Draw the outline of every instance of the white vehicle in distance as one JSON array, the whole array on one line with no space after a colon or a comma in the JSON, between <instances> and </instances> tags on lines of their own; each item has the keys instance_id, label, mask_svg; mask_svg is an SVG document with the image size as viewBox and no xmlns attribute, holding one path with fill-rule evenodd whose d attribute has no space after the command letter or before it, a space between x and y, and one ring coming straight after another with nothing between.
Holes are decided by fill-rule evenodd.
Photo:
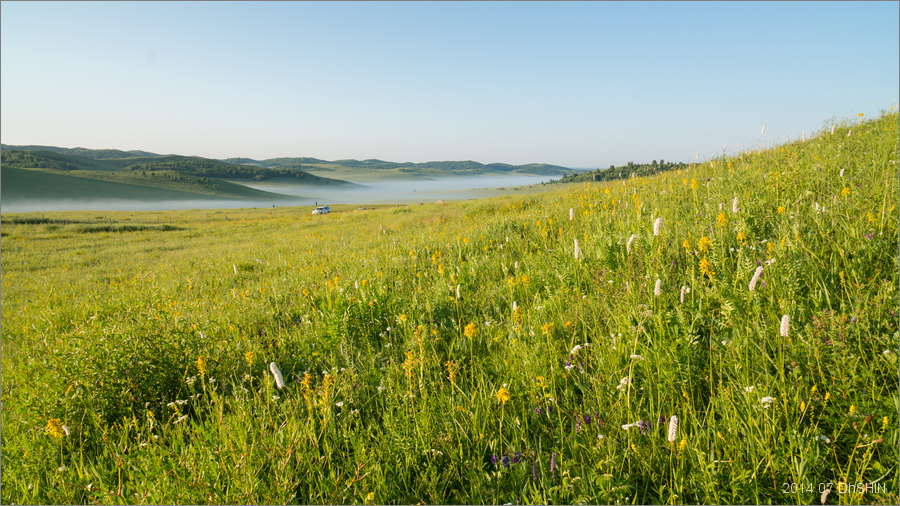
<instances>
[{"instance_id":1,"label":"white vehicle in distance","mask_svg":"<svg viewBox=\"0 0 900 506\"><path fill-rule=\"evenodd\" d=\"M327 214L331 212L331 210L330 206L317 206L312 212L313 215Z\"/></svg>"}]
</instances>

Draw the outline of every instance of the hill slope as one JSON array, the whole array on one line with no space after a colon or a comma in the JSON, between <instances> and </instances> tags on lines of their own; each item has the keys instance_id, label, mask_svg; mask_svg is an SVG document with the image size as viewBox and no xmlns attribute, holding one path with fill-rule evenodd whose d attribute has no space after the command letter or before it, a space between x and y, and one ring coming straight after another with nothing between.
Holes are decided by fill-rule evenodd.
<instances>
[{"instance_id":1,"label":"hill slope","mask_svg":"<svg viewBox=\"0 0 900 506\"><path fill-rule=\"evenodd\" d=\"M844 125L807 140L626 181L547 187L548 191L527 196L362 210L344 208L325 216L266 210L231 211L112 214L99 224L96 213L52 213L3 221L2 427L4 503L71 504L126 502L193 504L415 504L818 504L826 486L833 504L898 504L898 464L898 116Z\"/></svg>"}]
</instances>

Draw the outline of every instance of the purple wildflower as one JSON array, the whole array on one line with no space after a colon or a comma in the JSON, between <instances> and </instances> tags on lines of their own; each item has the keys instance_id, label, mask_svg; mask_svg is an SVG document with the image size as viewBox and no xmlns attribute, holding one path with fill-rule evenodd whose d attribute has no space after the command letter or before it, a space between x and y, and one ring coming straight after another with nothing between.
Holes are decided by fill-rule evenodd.
<instances>
[{"instance_id":1,"label":"purple wildflower","mask_svg":"<svg viewBox=\"0 0 900 506\"><path fill-rule=\"evenodd\" d=\"M509 467L509 462L510 460L508 455L504 455L502 459L503 466L507 468Z\"/></svg>"},{"instance_id":2,"label":"purple wildflower","mask_svg":"<svg viewBox=\"0 0 900 506\"><path fill-rule=\"evenodd\" d=\"M666 423L666 417L660 415L658 422L661 425Z\"/></svg>"},{"instance_id":3,"label":"purple wildflower","mask_svg":"<svg viewBox=\"0 0 900 506\"><path fill-rule=\"evenodd\" d=\"M534 408L534 412L539 415L542 413L541 407L539 406L538 406Z\"/></svg>"},{"instance_id":4,"label":"purple wildflower","mask_svg":"<svg viewBox=\"0 0 900 506\"><path fill-rule=\"evenodd\" d=\"M549 405L548 404L547 410L548 414L552 413L553 411L553 407Z\"/></svg>"},{"instance_id":5,"label":"purple wildflower","mask_svg":"<svg viewBox=\"0 0 900 506\"><path fill-rule=\"evenodd\" d=\"M499 460L497 455L495 453L493 456L492 454L491 460L492 464L496 465L498 461Z\"/></svg>"},{"instance_id":6,"label":"purple wildflower","mask_svg":"<svg viewBox=\"0 0 900 506\"><path fill-rule=\"evenodd\" d=\"M575 428L575 432L577 433L580 432L582 423L581 420L576 420Z\"/></svg>"},{"instance_id":7,"label":"purple wildflower","mask_svg":"<svg viewBox=\"0 0 900 506\"><path fill-rule=\"evenodd\" d=\"M850 323L856 323L857 319L855 316L851 318Z\"/></svg>"},{"instance_id":8,"label":"purple wildflower","mask_svg":"<svg viewBox=\"0 0 900 506\"><path fill-rule=\"evenodd\" d=\"M551 471L555 476L556 468L556 461L555 452L551 452L551 463L550 465Z\"/></svg>"},{"instance_id":9,"label":"purple wildflower","mask_svg":"<svg viewBox=\"0 0 900 506\"><path fill-rule=\"evenodd\" d=\"M537 481L537 475L536 462L533 462L532 469L532 476L533 480Z\"/></svg>"},{"instance_id":10,"label":"purple wildflower","mask_svg":"<svg viewBox=\"0 0 900 506\"><path fill-rule=\"evenodd\" d=\"M645 434L647 430L651 429L651 423L649 422L645 422L644 420L640 420L636 423L640 429L642 434Z\"/></svg>"},{"instance_id":11,"label":"purple wildflower","mask_svg":"<svg viewBox=\"0 0 900 506\"><path fill-rule=\"evenodd\" d=\"M522 452L516 452L513 454L513 458L512 460L513 464L516 464L520 462L521 460Z\"/></svg>"},{"instance_id":12,"label":"purple wildflower","mask_svg":"<svg viewBox=\"0 0 900 506\"><path fill-rule=\"evenodd\" d=\"M584 416L583 416L585 424L589 424L591 423L592 419L589 414L584 414Z\"/></svg>"},{"instance_id":13,"label":"purple wildflower","mask_svg":"<svg viewBox=\"0 0 900 506\"><path fill-rule=\"evenodd\" d=\"M871 238L872 240L872 235L870 234L866 234L865 237L870 240Z\"/></svg>"}]
</instances>

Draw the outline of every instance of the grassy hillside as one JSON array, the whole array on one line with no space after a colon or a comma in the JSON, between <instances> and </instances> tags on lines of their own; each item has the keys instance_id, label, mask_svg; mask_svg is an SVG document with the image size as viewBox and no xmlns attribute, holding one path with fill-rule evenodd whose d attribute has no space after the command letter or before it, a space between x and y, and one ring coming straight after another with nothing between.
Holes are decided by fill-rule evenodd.
<instances>
[{"instance_id":1,"label":"grassy hillside","mask_svg":"<svg viewBox=\"0 0 900 506\"><path fill-rule=\"evenodd\" d=\"M898 473L898 115L847 124L800 142L717 160L646 178L548 187L546 192L504 198L360 210L344 205L325 217L283 209L148 213L48 213L3 216L2 291L2 503L376 503L586 503L843 504L898 503Z\"/></svg>"},{"instance_id":2,"label":"grassy hillside","mask_svg":"<svg viewBox=\"0 0 900 506\"><path fill-rule=\"evenodd\" d=\"M100 153L93 153L96 159L55 151L32 151L6 148L2 152L3 198L12 201L27 199L49 200L62 198L88 200L99 199L162 200L215 197L267 200L286 200L286 196L254 189L228 180L254 182L273 180L303 185L353 187L350 182L318 176L294 169L236 165L197 157L169 156L136 157L103 159ZM109 150L103 150L105 155L110 155Z\"/></svg>"},{"instance_id":3,"label":"grassy hillside","mask_svg":"<svg viewBox=\"0 0 900 506\"><path fill-rule=\"evenodd\" d=\"M3 144L0 149L5 150L40 151L45 151L97 160L130 158L141 157L153 157L164 156L159 154L138 150L123 151L116 149L94 149L75 147L77 148L67 148L51 146L35 145L9 145Z\"/></svg>"},{"instance_id":4,"label":"grassy hillside","mask_svg":"<svg viewBox=\"0 0 900 506\"><path fill-rule=\"evenodd\" d=\"M109 199L142 201L185 200L212 198L225 198L280 201L289 198L283 195L254 189L228 182L203 178L185 177L173 171L144 173L72 170L62 171L47 169L23 169L4 166L0 172L1 202L10 203L25 200L96 200Z\"/></svg>"}]
</instances>

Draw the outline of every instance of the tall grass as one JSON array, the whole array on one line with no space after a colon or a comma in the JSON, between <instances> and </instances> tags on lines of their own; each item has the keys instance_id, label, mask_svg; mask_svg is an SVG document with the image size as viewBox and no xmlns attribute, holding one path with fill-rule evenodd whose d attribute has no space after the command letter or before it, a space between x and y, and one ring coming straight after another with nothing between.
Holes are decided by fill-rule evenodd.
<instances>
[{"instance_id":1,"label":"tall grass","mask_svg":"<svg viewBox=\"0 0 900 506\"><path fill-rule=\"evenodd\" d=\"M796 143L715 160L651 178L564 187L535 195L365 210L341 209L327 216L267 210L148 213L47 213L46 221L4 216L2 268L2 502L28 503L812 503L827 489L829 504L898 501L898 116L888 113L877 120L846 122ZM838 485L875 483L867 492ZM114 220L108 230L83 225ZM781 336L782 315L789 316L789 331Z\"/></svg>"}]
</instances>

